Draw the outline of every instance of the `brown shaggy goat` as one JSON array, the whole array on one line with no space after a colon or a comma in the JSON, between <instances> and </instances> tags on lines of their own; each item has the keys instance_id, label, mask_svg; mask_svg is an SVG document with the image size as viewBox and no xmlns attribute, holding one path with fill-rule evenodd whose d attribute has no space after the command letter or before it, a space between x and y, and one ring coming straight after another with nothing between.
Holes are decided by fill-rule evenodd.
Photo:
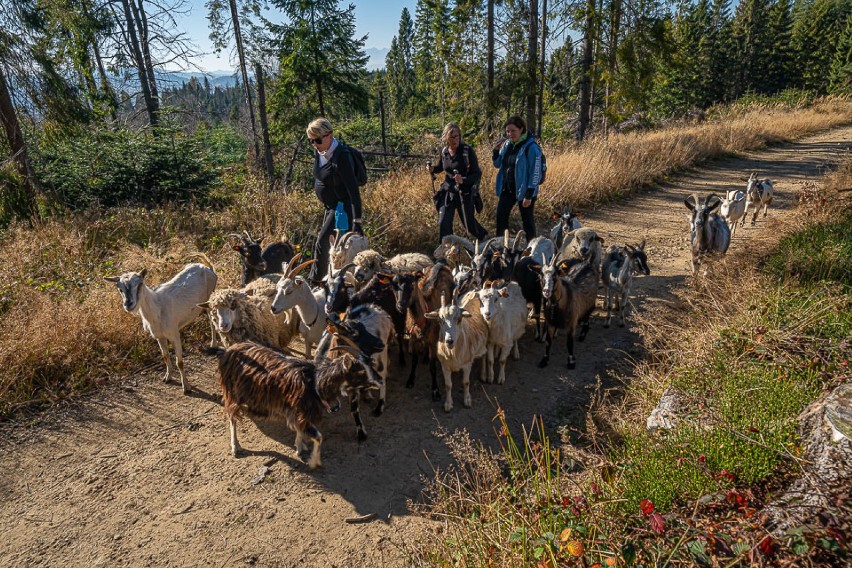
<instances>
[{"instance_id":1,"label":"brown shaggy goat","mask_svg":"<svg viewBox=\"0 0 852 568\"><path fill-rule=\"evenodd\" d=\"M301 452L309 441L314 443L308 465L312 469L319 465L322 436L317 427L325 411L330 412L332 403L336 404L343 391L380 388L380 380L366 358L361 355L355 356L347 352L334 359L325 359L315 362L288 356L273 348L251 342L241 342L220 353L218 372L223 395L224 412L230 421L231 452L235 457L241 449L237 440L236 421L246 412L258 416L269 416L283 419L296 434L296 452ZM338 350L351 350L347 346Z\"/></svg>"}]
</instances>

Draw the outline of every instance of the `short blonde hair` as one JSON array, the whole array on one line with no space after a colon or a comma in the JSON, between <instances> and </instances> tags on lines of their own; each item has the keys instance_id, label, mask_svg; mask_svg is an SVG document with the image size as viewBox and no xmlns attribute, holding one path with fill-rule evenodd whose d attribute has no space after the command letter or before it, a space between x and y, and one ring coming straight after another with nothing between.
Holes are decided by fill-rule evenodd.
<instances>
[{"instance_id":1,"label":"short blonde hair","mask_svg":"<svg viewBox=\"0 0 852 568\"><path fill-rule=\"evenodd\" d=\"M332 133L333 131L331 123L325 117L321 117L313 120L308 126L306 130L306 133L309 138L322 138Z\"/></svg>"},{"instance_id":2,"label":"short blonde hair","mask_svg":"<svg viewBox=\"0 0 852 568\"><path fill-rule=\"evenodd\" d=\"M450 122L446 124L444 128L441 136L441 140L444 145L447 145L449 136L454 132L457 132L459 136L459 141L460 145L463 140L462 134L459 126L455 123Z\"/></svg>"}]
</instances>

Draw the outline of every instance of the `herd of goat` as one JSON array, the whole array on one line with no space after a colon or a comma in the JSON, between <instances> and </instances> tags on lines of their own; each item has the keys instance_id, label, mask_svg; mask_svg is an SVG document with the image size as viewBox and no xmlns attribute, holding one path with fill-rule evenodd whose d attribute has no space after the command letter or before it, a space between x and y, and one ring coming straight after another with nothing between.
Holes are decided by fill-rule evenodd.
<instances>
[{"instance_id":1,"label":"herd of goat","mask_svg":"<svg viewBox=\"0 0 852 568\"><path fill-rule=\"evenodd\" d=\"M524 231L476 243L455 235L445 237L432 256L411 252L388 258L369 248L366 236L350 233L334 235L327 278L314 288L300 273L315 260L304 261L291 245L283 241L264 247L247 233L232 236L243 268L242 287L216 289L217 276L208 259L188 265L169 281L150 289L145 283L146 270L104 278L118 285L125 311L141 316L144 329L157 340L166 368L165 382L174 378L168 343L174 346L177 370L185 393L191 388L184 374L180 330L206 311L211 325L211 349L219 358L218 373L225 413L229 420L232 454L239 454L235 422L244 413L282 418L296 434L296 451L310 450L309 467L320 465L321 434L317 428L323 414L337 409L340 397L348 395L359 442L367 438L358 401L366 391L378 391L377 417L385 410L390 347L395 341L400 365L411 359L406 387L413 387L419 361L429 362L432 400L440 401L437 366L442 367L445 412L453 409L452 373L462 371L463 405L471 408L470 375L474 363L480 359L482 382L504 384L507 357L520 358L518 344L531 317L535 322L535 339L546 344L540 367L549 364L552 344L559 330L566 332L568 369L575 369L574 338L585 339L601 282L604 289L605 327L609 327L614 311L622 328L635 274L650 275L644 243L603 246L604 240L592 228L582 227L574 213L553 214L555 224L548 235L527 240ZM738 221L744 225L749 208L753 208L752 225L761 206L765 216L773 194L772 182L752 174L745 191L729 191L724 200L711 193L701 202L696 194L685 201L690 221L693 273L706 259L725 254ZM284 351L298 334L304 342L303 357L291 356Z\"/></svg>"}]
</instances>

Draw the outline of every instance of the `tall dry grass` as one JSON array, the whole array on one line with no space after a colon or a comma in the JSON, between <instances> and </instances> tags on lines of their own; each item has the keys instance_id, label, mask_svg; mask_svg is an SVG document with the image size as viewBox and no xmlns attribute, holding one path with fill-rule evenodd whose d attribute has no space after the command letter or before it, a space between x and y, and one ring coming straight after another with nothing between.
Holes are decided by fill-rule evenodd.
<instances>
[{"instance_id":1,"label":"tall dry grass","mask_svg":"<svg viewBox=\"0 0 852 568\"><path fill-rule=\"evenodd\" d=\"M249 229L253 236L276 240L282 235L310 251L323 211L310 190L285 195L264 193L262 180L246 177L232 180L231 186L239 187L226 195L229 205L219 209L194 205L168 206L149 211L137 208L118 208L52 220L33 228L11 227L0 240L0 334L0 419L129 372L146 361L156 361L156 344L144 335L138 318L122 312L117 292L101 277L148 267L150 284L166 281L200 250L214 261L222 286L239 284L240 267L225 235ZM715 122L649 132L590 139L582 145L564 150L547 148L549 171L537 208L539 227L543 229L549 213L566 205L585 209L626 195L635 189L707 159L797 137L852 121L852 104L842 99L826 99L809 107L786 110L774 107L732 112ZM370 182L363 192L366 230L376 248L388 254L413 250L431 252L437 241L437 216L431 200L432 183L421 166L391 172ZM492 232L496 200L489 148L479 148L485 209L480 219ZM199 321L188 334L190 342L202 340L204 326Z\"/></svg>"}]
</instances>

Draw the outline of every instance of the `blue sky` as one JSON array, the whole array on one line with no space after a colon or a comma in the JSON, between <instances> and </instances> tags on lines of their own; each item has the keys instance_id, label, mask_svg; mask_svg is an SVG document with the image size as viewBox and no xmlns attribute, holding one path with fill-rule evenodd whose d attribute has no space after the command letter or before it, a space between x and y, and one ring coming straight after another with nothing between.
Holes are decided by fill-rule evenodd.
<instances>
[{"instance_id":1,"label":"blue sky","mask_svg":"<svg viewBox=\"0 0 852 568\"><path fill-rule=\"evenodd\" d=\"M365 47L381 49L390 47L391 40L398 30L399 20L403 7L407 7L413 19L416 0L364 0L356 2L352 2L355 6L356 32L358 37L368 35ZM186 33L204 54L196 63L205 71L231 70L232 66L228 60L229 53L224 52L218 57L212 52L206 15L205 0L188 0L191 7L189 14L176 18L180 29ZM346 5L342 1L341 6Z\"/></svg>"}]
</instances>

